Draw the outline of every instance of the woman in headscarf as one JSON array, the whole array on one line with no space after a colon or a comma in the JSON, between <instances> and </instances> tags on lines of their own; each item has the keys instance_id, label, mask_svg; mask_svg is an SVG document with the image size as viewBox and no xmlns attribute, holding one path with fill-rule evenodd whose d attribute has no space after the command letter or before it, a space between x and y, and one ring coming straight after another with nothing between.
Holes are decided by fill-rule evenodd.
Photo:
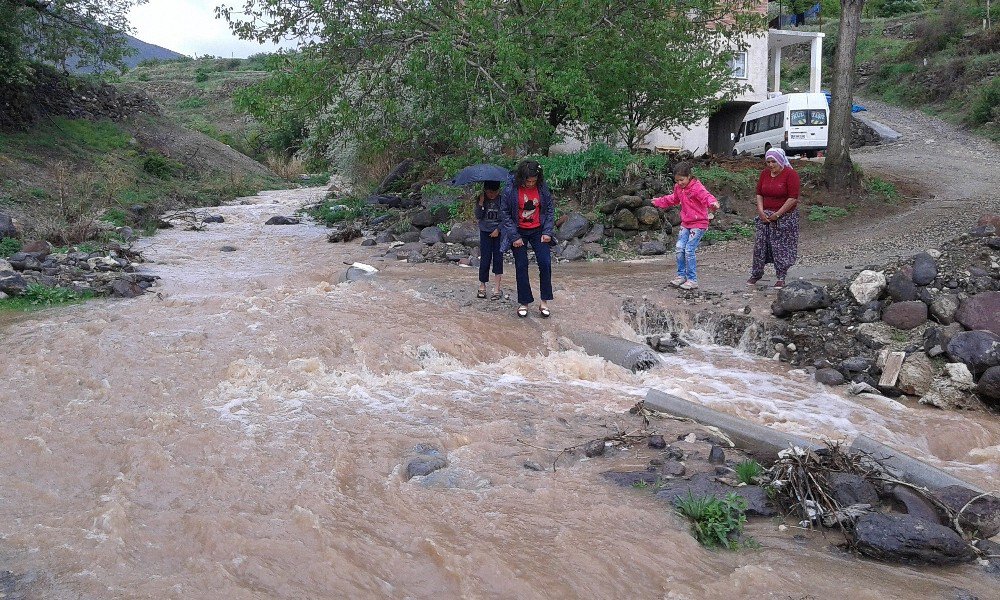
<instances>
[{"instance_id":1,"label":"woman in headscarf","mask_svg":"<svg viewBox=\"0 0 1000 600\"><path fill-rule=\"evenodd\" d=\"M762 278L766 263L773 263L776 271L775 289L783 287L789 268L796 262L799 227L799 217L797 208L800 191L800 178L781 149L771 148L765 154L765 169L761 172L756 190L757 216L755 220L755 238L752 269L748 285L754 285Z\"/></svg>"}]
</instances>

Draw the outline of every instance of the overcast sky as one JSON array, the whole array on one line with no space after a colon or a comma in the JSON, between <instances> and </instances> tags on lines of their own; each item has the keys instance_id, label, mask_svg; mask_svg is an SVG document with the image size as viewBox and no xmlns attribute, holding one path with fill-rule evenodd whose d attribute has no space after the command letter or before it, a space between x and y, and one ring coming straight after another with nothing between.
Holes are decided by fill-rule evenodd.
<instances>
[{"instance_id":1,"label":"overcast sky","mask_svg":"<svg viewBox=\"0 0 1000 600\"><path fill-rule=\"evenodd\" d=\"M135 7L131 13L131 23L134 29L133 35L139 39L189 56L210 54L215 56L244 58L255 53L274 51L278 47L272 44L261 45L251 41L240 40L231 33L226 22L215 18L214 10L217 5L222 4L225 0L149 0L148 4ZM241 0L227 0L228 5L242 6ZM285 47L294 47L294 44L285 44Z\"/></svg>"}]
</instances>

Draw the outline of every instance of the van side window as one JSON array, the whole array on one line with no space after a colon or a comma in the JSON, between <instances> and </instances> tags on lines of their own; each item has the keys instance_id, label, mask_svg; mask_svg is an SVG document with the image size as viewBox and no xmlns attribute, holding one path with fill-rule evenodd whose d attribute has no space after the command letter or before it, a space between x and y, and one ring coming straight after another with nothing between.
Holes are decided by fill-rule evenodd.
<instances>
[{"instance_id":1,"label":"van side window","mask_svg":"<svg viewBox=\"0 0 1000 600\"><path fill-rule=\"evenodd\" d=\"M814 110L809 110L809 124L818 126L827 125L827 114L826 110L822 109L818 109Z\"/></svg>"}]
</instances>

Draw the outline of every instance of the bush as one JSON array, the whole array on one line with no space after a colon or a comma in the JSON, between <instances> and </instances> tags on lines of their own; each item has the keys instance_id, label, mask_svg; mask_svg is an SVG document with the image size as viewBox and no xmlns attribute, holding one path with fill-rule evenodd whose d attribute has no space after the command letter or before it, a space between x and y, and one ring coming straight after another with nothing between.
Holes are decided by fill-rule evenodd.
<instances>
[{"instance_id":1,"label":"bush","mask_svg":"<svg viewBox=\"0 0 1000 600\"><path fill-rule=\"evenodd\" d=\"M744 512L748 506L745 499L733 492L722 499L712 496L695 497L689 492L687 497L677 501L676 506L679 512L691 520L694 536L700 543L708 547L721 546L732 550L739 546L739 541L735 538L742 533L746 520Z\"/></svg>"},{"instance_id":2,"label":"bush","mask_svg":"<svg viewBox=\"0 0 1000 600\"><path fill-rule=\"evenodd\" d=\"M982 125L1000 119L1000 77L995 76L982 88L978 97L974 100L969 117L970 122L974 125Z\"/></svg>"},{"instance_id":3,"label":"bush","mask_svg":"<svg viewBox=\"0 0 1000 600\"><path fill-rule=\"evenodd\" d=\"M890 17L922 11L925 7L923 0L876 0L871 2L865 7L868 14L879 17Z\"/></svg>"},{"instance_id":4,"label":"bush","mask_svg":"<svg viewBox=\"0 0 1000 600\"><path fill-rule=\"evenodd\" d=\"M196 72L195 78L195 82L200 83L206 82L209 78L209 74L200 68Z\"/></svg>"},{"instance_id":5,"label":"bush","mask_svg":"<svg viewBox=\"0 0 1000 600\"><path fill-rule=\"evenodd\" d=\"M167 179L183 166L181 164L155 152L150 152L143 160L142 165L142 169L147 173L161 179Z\"/></svg>"},{"instance_id":6,"label":"bush","mask_svg":"<svg viewBox=\"0 0 1000 600\"><path fill-rule=\"evenodd\" d=\"M8 237L0 239L0 258L6 258L21 251L22 245L20 240Z\"/></svg>"},{"instance_id":7,"label":"bush","mask_svg":"<svg viewBox=\"0 0 1000 600\"><path fill-rule=\"evenodd\" d=\"M59 287L49 287L39 284L28 284L26 289L19 297L33 306L48 306L58 304L63 304L76 301L83 299L83 295L67 288Z\"/></svg>"},{"instance_id":8,"label":"bush","mask_svg":"<svg viewBox=\"0 0 1000 600\"><path fill-rule=\"evenodd\" d=\"M669 159L666 155L648 154L633 154L624 149L614 149L604 144L593 144L585 150L575 153L533 157L543 167L545 180L552 189L559 190L590 177L602 178L613 183L620 182L629 168L644 168L656 171L663 171L669 164Z\"/></svg>"},{"instance_id":9,"label":"bush","mask_svg":"<svg viewBox=\"0 0 1000 600\"><path fill-rule=\"evenodd\" d=\"M913 41L908 53L914 57L925 57L945 49L954 42L961 39L964 34L964 26L961 9L952 2L941 10L930 13L915 24L913 30Z\"/></svg>"}]
</instances>

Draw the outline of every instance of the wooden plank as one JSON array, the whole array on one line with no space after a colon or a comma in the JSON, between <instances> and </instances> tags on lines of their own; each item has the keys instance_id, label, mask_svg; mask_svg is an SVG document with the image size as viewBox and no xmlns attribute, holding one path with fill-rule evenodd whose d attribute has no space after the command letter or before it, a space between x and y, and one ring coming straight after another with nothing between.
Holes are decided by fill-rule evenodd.
<instances>
[{"instance_id":1,"label":"wooden plank","mask_svg":"<svg viewBox=\"0 0 1000 600\"><path fill-rule=\"evenodd\" d=\"M891 387L895 385L902 367L906 355L905 352L890 352L887 357L879 383L879 386Z\"/></svg>"}]
</instances>

